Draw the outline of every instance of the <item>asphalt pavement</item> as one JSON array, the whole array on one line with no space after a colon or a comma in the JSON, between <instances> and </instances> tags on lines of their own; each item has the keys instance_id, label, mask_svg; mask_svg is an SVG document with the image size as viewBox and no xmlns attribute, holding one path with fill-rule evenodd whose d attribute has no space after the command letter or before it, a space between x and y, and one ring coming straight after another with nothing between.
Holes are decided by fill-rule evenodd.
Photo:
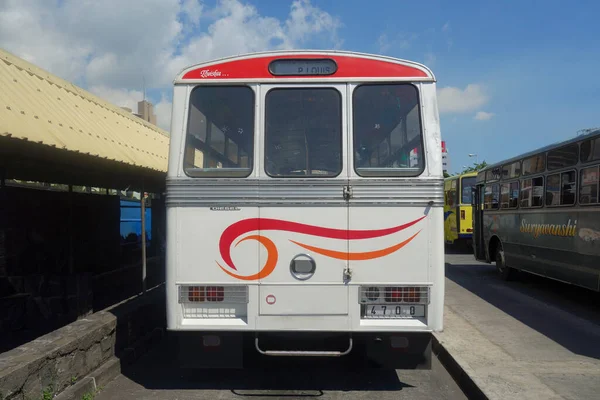
<instances>
[{"instance_id":1,"label":"asphalt pavement","mask_svg":"<svg viewBox=\"0 0 600 400\"><path fill-rule=\"evenodd\" d=\"M342 358L308 365L304 361L301 366L291 362L277 368L267 365L259 369L237 370L191 370L178 368L173 362L171 347L166 339L161 345L139 359L137 363L117 377L98 393L94 400L139 399L205 400L228 399L307 399L311 398L330 399L369 399L388 400L401 398L418 400L425 399L467 399L438 360L434 357L431 370L367 370L355 368Z\"/></svg>"}]
</instances>

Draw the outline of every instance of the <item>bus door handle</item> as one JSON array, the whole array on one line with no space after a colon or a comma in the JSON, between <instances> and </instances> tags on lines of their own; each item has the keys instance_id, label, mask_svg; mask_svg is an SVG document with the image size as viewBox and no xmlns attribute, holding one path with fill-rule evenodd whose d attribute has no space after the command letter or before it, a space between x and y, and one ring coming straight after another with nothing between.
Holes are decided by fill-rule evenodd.
<instances>
[{"instance_id":1,"label":"bus door handle","mask_svg":"<svg viewBox=\"0 0 600 400\"><path fill-rule=\"evenodd\" d=\"M353 340L350 336L349 340L349 344L348 348L344 351L301 351L293 350L295 351L281 350L262 350L259 345L259 339L257 336L255 339L255 347L258 352L264 355L269 356L290 356L319 357L340 357L349 354L353 348Z\"/></svg>"},{"instance_id":2,"label":"bus door handle","mask_svg":"<svg viewBox=\"0 0 600 400\"><path fill-rule=\"evenodd\" d=\"M343 197L345 200L349 200L352 196L352 188L349 186L344 186L343 189Z\"/></svg>"}]
</instances>

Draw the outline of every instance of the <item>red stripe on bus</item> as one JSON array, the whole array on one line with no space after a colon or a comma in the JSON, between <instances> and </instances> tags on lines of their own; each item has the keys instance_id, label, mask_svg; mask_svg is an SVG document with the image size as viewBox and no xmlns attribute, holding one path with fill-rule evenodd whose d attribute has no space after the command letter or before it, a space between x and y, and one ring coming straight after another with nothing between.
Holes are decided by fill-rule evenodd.
<instances>
[{"instance_id":1,"label":"red stripe on bus","mask_svg":"<svg viewBox=\"0 0 600 400\"><path fill-rule=\"evenodd\" d=\"M219 79L254 79L269 78L274 79L299 78L348 78L352 77L363 78L391 77L414 78L428 77L427 73L420 69L406 65L360 57L339 56L333 55L305 54L301 55L283 55L235 60L201 67L187 72L181 79L186 80ZM274 76L268 70L269 63L275 59L333 59L337 64L337 71L330 75Z\"/></svg>"}]
</instances>

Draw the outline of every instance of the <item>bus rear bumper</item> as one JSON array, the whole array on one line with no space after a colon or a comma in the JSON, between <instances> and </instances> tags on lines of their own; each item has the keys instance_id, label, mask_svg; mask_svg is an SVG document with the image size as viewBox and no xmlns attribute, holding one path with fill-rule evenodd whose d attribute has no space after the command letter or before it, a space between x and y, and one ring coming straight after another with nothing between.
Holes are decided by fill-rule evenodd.
<instances>
[{"instance_id":1,"label":"bus rear bumper","mask_svg":"<svg viewBox=\"0 0 600 400\"><path fill-rule=\"evenodd\" d=\"M261 366L276 366L280 362L319 365L326 360L340 360L341 364L355 367L382 369L430 369L432 353L432 332L291 332L271 331L265 332L179 331L170 331L169 334L177 348L179 365L185 368L255 368Z\"/></svg>"}]
</instances>

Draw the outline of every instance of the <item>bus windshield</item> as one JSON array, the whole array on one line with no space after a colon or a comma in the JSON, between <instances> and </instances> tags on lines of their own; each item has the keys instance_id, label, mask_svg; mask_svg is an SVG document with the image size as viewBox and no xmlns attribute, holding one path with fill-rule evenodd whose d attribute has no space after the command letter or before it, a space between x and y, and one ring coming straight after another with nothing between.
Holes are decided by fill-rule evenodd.
<instances>
[{"instance_id":1,"label":"bus windshield","mask_svg":"<svg viewBox=\"0 0 600 400\"><path fill-rule=\"evenodd\" d=\"M474 176L472 177L466 177L462 178L461 183L461 204L472 204L472 189L476 183L476 177Z\"/></svg>"}]
</instances>

